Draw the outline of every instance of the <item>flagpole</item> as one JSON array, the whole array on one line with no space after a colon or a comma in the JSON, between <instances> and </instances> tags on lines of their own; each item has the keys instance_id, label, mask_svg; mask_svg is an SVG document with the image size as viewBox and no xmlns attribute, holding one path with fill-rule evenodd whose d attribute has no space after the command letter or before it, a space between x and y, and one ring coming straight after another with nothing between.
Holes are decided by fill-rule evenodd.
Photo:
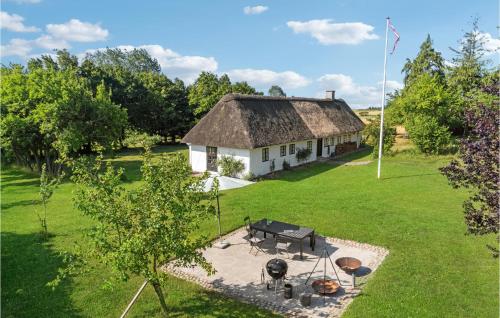
<instances>
[{"instance_id":1,"label":"flagpole","mask_svg":"<svg viewBox=\"0 0 500 318\"><path fill-rule=\"evenodd\" d=\"M381 171L381 163L383 144L383 133L384 113L385 99L386 77L387 54L388 39L389 17L387 17L386 20L385 46L384 55L384 68L383 75L382 98L381 108L380 131L379 139L378 160L378 167L377 178L380 179Z\"/></svg>"}]
</instances>

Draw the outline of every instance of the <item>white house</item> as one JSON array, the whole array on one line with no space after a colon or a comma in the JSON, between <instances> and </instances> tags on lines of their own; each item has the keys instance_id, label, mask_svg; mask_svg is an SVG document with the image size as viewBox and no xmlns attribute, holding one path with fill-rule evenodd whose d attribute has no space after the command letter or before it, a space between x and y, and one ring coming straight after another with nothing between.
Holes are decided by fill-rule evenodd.
<instances>
[{"instance_id":1,"label":"white house","mask_svg":"<svg viewBox=\"0 0 500 318\"><path fill-rule=\"evenodd\" d=\"M227 94L188 133L181 141L189 145L189 159L193 170L199 172L218 170L217 159L224 155L231 156L243 162L245 167L240 177L250 173L257 176L271 173L273 164L276 171L283 169L283 162L287 161L292 167L301 163L297 161L296 154L299 149L304 148L312 150L307 162L313 161L320 157L326 157L359 147L364 124L343 100L334 98L334 91L327 91L326 99L318 99L294 97L273 97L253 95Z\"/></svg>"}]
</instances>

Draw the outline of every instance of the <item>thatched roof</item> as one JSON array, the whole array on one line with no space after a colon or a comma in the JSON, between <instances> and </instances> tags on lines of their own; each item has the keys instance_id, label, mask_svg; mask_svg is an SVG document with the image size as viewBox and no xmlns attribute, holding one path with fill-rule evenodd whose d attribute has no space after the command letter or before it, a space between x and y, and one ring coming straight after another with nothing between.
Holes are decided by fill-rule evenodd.
<instances>
[{"instance_id":1,"label":"thatched roof","mask_svg":"<svg viewBox=\"0 0 500 318\"><path fill-rule=\"evenodd\" d=\"M183 139L182 142L191 144L246 149L250 149L311 139L322 138L340 134L357 132L363 129L364 124L343 100L320 99L289 97L274 97L236 94L227 94L219 101L208 114L203 117L188 133Z\"/></svg>"}]
</instances>

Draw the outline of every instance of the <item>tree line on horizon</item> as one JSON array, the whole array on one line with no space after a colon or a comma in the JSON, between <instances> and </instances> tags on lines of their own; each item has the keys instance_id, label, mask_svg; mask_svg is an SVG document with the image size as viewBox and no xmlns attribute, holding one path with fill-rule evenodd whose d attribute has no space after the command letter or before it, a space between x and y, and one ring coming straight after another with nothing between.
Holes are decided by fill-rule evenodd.
<instances>
[{"instance_id":1,"label":"tree line on horizon","mask_svg":"<svg viewBox=\"0 0 500 318\"><path fill-rule=\"evenodd\" d=\"M145 49L122 50L110 48L87 54L81 61L66 50L56 50L54 55L43 55L29 60L25 66L19 64L1 65L0 97L2 153L3 162L14 162L40 172L44 163L49 174L59 174L62 160L104 149L119 149L129 133L142 133L159 136L163 142L176 142L226 94L234 93L264 95L246 82L232 82L227 74L219 75L208 72L201 72L193 84L187 85L178 78L172 80L162 73L159 63ZM273 86L268 92L274 96L286 95L279 86Z\"/></svg>"}]
</instances>

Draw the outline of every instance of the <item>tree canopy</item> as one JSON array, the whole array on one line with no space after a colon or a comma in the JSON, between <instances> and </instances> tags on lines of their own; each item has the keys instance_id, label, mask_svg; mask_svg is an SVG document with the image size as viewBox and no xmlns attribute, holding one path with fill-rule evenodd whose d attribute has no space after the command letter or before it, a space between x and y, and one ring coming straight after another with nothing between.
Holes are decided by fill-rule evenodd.
<instances>
[{"instance_id":1,"label":"tree canopy","mask_svg":"<svg viewBox=\"0 0 500 318\"><path fill-rule=\"evenodd\" d=\"M409 85L414 80L423 74L428 74L438 76L436 77L440 79L444 79L445 73L445 69L444 60L441 55L441 53L437 51L433 48L433 43L429 34L427 36L423 43L421 44L419 52L416 57L412 60L408 58L401 72L404 73L404 81L405 85Z\"/></svg>"},{"instance_id":2,"label":"tree canopy","mask_svg":"<svg viewBox=\"0 0 500 318\"><path fill-rule=\"evenodd\" d=\"M30 61L28 69L18 65L12 65L1 69L2 82L0 88L2 118L0 122L2 130L2 148L19 163L40 171L44 162L49 173L58 173L62 164L57 160L90 151L96 147L111 148L118 142L126 125L126 111L111 101L109 92L102 82L93 89L86 78L82 77L74 67L69 65L62 58L55 62L49 55Z\"/></svg>"},{"instance_id":3,"label":"tree canopy","mask_svg":"<svg viewBox=\"0 0 500 318\"><path fill-rule=\"evenodd\" d=\"M113 101L127 110L130 127L151 134L156 134L175 141L176 137L181 136L188 131L193 121L193 116L188 106L187 90L183 82L179 79L171 80L163 73L157 60L151 57L148 52L143 49L123 50L110 48L87 54L81 65L81 73L95 85L103 81L112 91L111 97Z\"/></svg>"},{"instance_id":4,"label":"tree canopy","mask_svg":"<svg viewBox=\"0 0 500 318\"><path fill-rule=\"evenodd\" d=\"M189 104L192 108L195 116L199 119L209 112L224 95L230 93L235 93L255 95L263 95L263 92L258 92L246 82L237 82L232 84L228 75L225 74L220 77L213 73L207 72L202 72L193 84L189 88Z\"/></svg>"},{"instance_id":5,"label":"tree canopy","mask_svg":"<svg viewBox=\"0 0 500 318\"><path fill-rule=\"evenodd\" d=\"M269 96L284 97L286 97L286 94L280 86L274 85L270 87L268 91Z\"/></svg>"}]
</instances>

